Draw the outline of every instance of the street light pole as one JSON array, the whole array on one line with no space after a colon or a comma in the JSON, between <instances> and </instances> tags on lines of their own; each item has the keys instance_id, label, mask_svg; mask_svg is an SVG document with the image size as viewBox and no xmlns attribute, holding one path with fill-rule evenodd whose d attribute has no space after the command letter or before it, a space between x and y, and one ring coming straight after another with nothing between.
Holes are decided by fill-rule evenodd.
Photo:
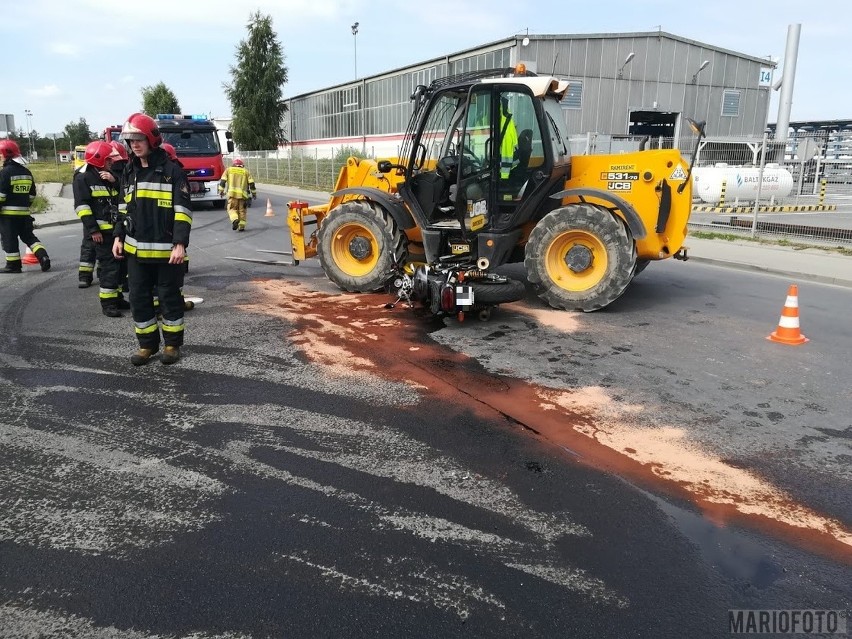
<instances>
[{"instance_id":1,"label":"street light pole","mask_svg":"<svg viewBox=\"0 0 852 639\"><path fill-rule=\"evenodd\" d=\"M358 76L357 71L357 35L359 26L359 22L356 21L351 27L352 35L353 33L354 53L354 60L355 78L357 79Z\"/></svg>"},{"instance_id":2,"label":"street light pole","mask_svg":"<svg viewBox=\"0 0 852 639\"><path fill-rule=\"evenodd\" d=\"M33 147L32 132L31 119L33 115L32 111L28 109L25 109L25 113L27 120L27 135L29 142L29 159L32 160L33 154Z\"/></svg>"}]
</instances>

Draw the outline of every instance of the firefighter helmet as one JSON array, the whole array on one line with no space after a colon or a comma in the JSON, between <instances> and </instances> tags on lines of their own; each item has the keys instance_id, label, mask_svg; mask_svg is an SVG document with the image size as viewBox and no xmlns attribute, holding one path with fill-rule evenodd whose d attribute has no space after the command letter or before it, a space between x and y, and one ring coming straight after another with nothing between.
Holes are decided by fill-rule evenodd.
<instances>
[{"instance_id":1,"label":"firefighter helmet","mask_svg":"<svg viewBox=\"0 0 852 639\"><path fill-rule=\"evenodd\" d=\"M112 146L108 143L104 141L93 141L86 146L84 156L84 161L88 164L100 169L104 169L107 160L114 151Z\"/></svg>"},{"instance_id":2,"label":"firefighter helmet","mask_svg":"<svg viewBox=\"0 0 852 639\"><path fill-rule=\"evenodd\" d=\"M162 136L155 120L151 117L141 113L133 113L123 125L121 135L121 139L128 140L147 138L149 144L152 148L159 147L162 142Z\"/></svg>"},{"instance_id":3,"label":"firefighter helmet","mask_svg":"<svg viewBox=\"0 0 852 639\"><path fill-rule=\"evenodd\" d=\"M238 157L233 160L233 166L240 167L244 167L244 163L242 159Z\"/></svg>"},{"instance_id":4,"label":"firefighter helmet","mask_svg":"<svg viewBox=\"0 0 852 639\"><path fill-rule=\"evenodd\" d=\"M129 158L127 149L125 144L123 144L116 140L114 140L109 143L121 159L127 161Z\"/></svg>"},{"instance_id":5,"label":"firefighter helmet","mask_svg":"<svg viewBox=\"0 0 852 639\"><path fill-rule=\"evenodd\" d=\"M21 155L20 149L16 142L9 140L0 140L0 156L4 159L12 159Z\"/></svg>"},{"instance_id":6,"label":"firefighter helmet","mask_svg":"<svg viewBox=\"0 0 852 639\"><path fill-rule=\"evenodd\" d=\"M177 161L177 155L174 146L169 143L165 142L161 144L161 147L166 153L169 158L174 161Z\"/></svg>"}]
</instances>

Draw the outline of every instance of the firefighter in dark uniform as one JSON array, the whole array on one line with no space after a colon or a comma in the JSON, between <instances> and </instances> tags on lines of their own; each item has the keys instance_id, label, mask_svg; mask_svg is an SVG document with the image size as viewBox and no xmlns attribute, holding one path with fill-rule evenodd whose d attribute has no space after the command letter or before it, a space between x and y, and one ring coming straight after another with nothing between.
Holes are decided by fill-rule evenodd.
<instances>
[{"instance_id":1,"label":"firefighter in dark uniform","mask_svg":"<svg viewBox=\"0 0 852 639\"><path fill-rule=\"evenodd\" d=\"M0 159L3 163L0 169L0 242L6 257L6 262L0 273L22 273L22 261L20 252L19 239L27 245L39 261L42 271L48 271L52 265L45 248L33 233L33 219L30 213L30 207L36 196L35 182L29 169L15 160L21 156L18 144L11 140L0 140Z\"/></svg>"},{"instance_id":2,"label":"firefighter in dark uniform","mask_svg":"<svg viewBox=\"0 0 852 639\"><path fill-rule=\"evenodd\" d=\"M91 286L93 282L97 259L95 244L84 223L83 230L83 235L80 248L80 259L78 267L78 288L87 288ZM74 171L74 176L72 180L72 185L76 178L78 172L85 169L86 164L84 164ZM100 272L97 277L100 279Z\"/></svg>"},{"instance_id":3,"label":"firefighter in dark uniform","mask_svg":"<svg viewBox=\"0 0 852 639\"><path fill-rule=\"evenodd\" d=\"M103 314L109 317L122 317L121 309L129 308L127 301L123 299L120 289L120 262L112 255L114 225L117 221L117 206L115 205L118 189L105 178L104 173L110 177L109 171L112 160L110 156L116 152L109 143L102 141L94 141L87 145L84 156L85 164L75 173L73 181L74 208L84 227L84 232L91 240L95 248L97 260L100 286L99 297Z\"/></svg>"},{"instance_id":4,"label":"firefighter in dark uniform","mask_svg":"<svg viewBox=\"0 0 852 639\"><path fill-rule=\"evenodd\" d=\"M80 252L80 260L78 268L78 288L87 288L92 285L97 260L96 245L84 223L83 235ZM127 163L128 155L126 147L118 141L111 141L110 145L114 151L110 156L112 163L99 171L101 176L113 189L115 193L114 204L118 206L118 189L122 172ZM118 261L120 269L119 276L119 290L126 293L126 262ZM85 164L74 172L85 170ZM100 280L100 269L98 269L98 279ZM111 252L111 243L109 247Z\"/></svg>"},{"instance_id":5,"label":"firefighter in dark uniform","mask_svg":"<svg viewBox=\"0 0 852 639\"><path fill-rule=\"evenodd\" d=\"M130 288L130 299L139 350L130 358L133 365L143 365L159 350L161 329L164 347L161 363L172 364L179 360L184 337L184 306L181 291L184 275L184 259L189 240L192 220L189 188L184 172L161 150L162 137L155 121L146 114L133 113L122 128L122 138L129 143L132 156L121 183L122 203L118 206L123 218L117 228L113 249L114 257L127 257ZM155 293L159 298L162 319L159 323L153 300Z\"/></svg>"}]
</instances>

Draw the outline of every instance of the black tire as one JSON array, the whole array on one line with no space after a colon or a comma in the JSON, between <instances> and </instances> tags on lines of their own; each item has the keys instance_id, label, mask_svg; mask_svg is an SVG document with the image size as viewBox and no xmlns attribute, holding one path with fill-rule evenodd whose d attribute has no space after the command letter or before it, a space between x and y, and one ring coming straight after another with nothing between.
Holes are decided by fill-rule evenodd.
<instances>
[{"instance_id":1,"label":"black tire","mask_svg":"<svg viewBox=\"0 0 852 639\"><path fill-rule=\"evenodd\" d=\"M525 251L524 263L528 278L540 297L553 307L571 310L594 311L605 307L621 295L632 279L636 260L635 245L625 224L610 211L600 206L586 203L579 203L565 206L550 212L532 230ZM569 257L575 262L570 268L567 261Z\"/></svg>"},{"instance_id":2,"label":"black tire","mask_svg":"<svg viewBox=\"0 0 852 639\"><path fill-rule=\"evenodd\" d=\"M394 219L383 209L370 201L361 200L345 203L330 212L318 229L318 256L322 267L328 278L343 290L351 292L373 292L383 288L395 265L404 263L408 255L408 241L406 236L398 227Z\"/></svg>"},{"instance_id":3,"label":"black tire","mask_svg":"<svg viewBox=\"0 0 852 639\"><path fill-rule=\"evenodd\" d=\"M523 299L526 295L526 289L523 283L519 281L508 278L505 282L497 283L469 282L473 289L475 305L488 305L488 306L517 301Z\"/></svg>"}]
</instances>

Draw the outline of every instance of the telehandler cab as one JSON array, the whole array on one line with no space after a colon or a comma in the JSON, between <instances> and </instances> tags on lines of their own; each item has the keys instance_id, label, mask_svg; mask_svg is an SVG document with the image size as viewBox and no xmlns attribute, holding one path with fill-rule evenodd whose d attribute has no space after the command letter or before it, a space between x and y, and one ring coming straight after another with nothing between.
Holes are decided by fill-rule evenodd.
<instances>
[{"instance_id":1,"label":"telehandler cab","mask_svg":"<svg viewBox=\"0 0 852 639\"><path fill-rule=\"evenodd\" d=\"M691 206L691 163L687 163L677 149L642 150L625 154L571 156L561 104L569 82L532 74L520 68L472 72L436 80L428 86L417 86L412 97L414 105L398 161L349 160L341 172L329 203L320 207L291 202L288 217L294 263L317 255L328 278L347 292L372 292L392 284L402 299L421 301L438 315L478 310L483 320L494 305L522 298L525 289L520 283L495 274L493 269L507 263L523 261L528 279L540 297L556 308L592 311L606 307L622 294L631 281L650 261L668 258L686 259L684 243ZM689 121L692 126L700 141L704 124ZM306 225L318 224L311 235L306 237Z\"/></svg>"}]
</instances>

